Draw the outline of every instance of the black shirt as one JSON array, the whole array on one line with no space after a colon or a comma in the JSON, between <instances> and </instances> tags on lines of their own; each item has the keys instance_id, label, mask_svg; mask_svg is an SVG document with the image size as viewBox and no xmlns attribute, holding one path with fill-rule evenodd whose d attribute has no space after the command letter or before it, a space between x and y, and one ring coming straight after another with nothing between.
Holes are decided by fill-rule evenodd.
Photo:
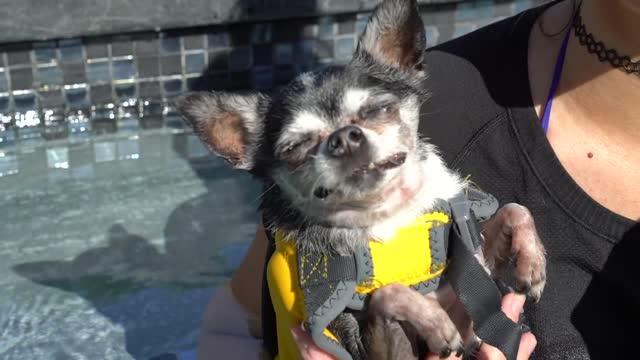
<instances>
[{"instance_id":1,"label":"black shirt","mask_svg":"<svg viewBox=\"0 0 640 360\"><path fill-rule=\"evenodd\" d=\"M611 212L592 199L579 187L562 166L548 142L532 103L527 67L528 41L531 28L547 4L499 22L428 50L426 56L427 70L430 74L429 85L432 94L421 110L420 133L439 147L447 163L464 176L468 175L485 190L495 195L502 203L517 202L529 208L535 219L538 230L548 252L547 285L540 303L526 306L526 320L539 342L533 358L540 359L611 359L618 354L631 358L640 357L635 346L640 340L640 225L635 222Z\"/></svg>"}]
</instances>

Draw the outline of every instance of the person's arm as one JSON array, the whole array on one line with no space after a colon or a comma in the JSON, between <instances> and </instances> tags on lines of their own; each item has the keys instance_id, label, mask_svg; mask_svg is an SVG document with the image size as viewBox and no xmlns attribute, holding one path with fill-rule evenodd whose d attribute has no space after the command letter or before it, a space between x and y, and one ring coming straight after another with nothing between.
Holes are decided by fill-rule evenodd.
<instances>
[{"instance_id":1,"label":"person's arm","mask_svg":"<svg viewBox=\"0 0 640 360\"><path fill-rule=\"evenodd\" d=\"M241 264L232 276L230 286L235 297L242 306L253 315L260 319L261 311L262 285L265 262L265 258L268 244L268 238L261 223L256 232L255 238Z\"/></svg>"},{"instance_id":2,"label":"person's arm","mask_svg":"<svg viewBox=\"0 0 640 360\"><path fill-rule=\"evenodd\" d=\"M218 289L207 306L203 315L197 354L197 359L212 359L219 358L220 352L220 333L230 334L229 333L245 336L261 336L261 306L263 271L268 242L264 229L260 224L255 237L240 265L233 274L228 287L222 287Z\"/></svg>"}]
</instances>

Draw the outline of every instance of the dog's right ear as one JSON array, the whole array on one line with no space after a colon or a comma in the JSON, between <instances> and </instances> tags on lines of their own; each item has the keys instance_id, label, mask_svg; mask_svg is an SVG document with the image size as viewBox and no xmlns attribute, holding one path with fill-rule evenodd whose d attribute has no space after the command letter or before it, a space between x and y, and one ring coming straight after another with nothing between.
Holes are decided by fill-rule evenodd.
<instances>
[{"instance_id":1,"label":"dog's right ear","mask_svg":"<svg viewBox=\"0 0 640 360\"><path fill-rule=\"evenodd\" d=\"M263 130L264 116L269 100L266 96L257 93L249 94L240 94L221 92L195 92L182 97L177 100L176 105L188 124L214 154L224 159L237 169L250 170L254 167L254 157L258 142Z\"/></svg>"}]
</instances>

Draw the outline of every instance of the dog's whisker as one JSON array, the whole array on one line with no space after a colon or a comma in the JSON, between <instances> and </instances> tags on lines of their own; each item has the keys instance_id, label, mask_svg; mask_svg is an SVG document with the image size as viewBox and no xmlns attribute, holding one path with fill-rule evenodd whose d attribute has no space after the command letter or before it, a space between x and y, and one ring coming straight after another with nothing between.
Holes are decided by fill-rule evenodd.
<instances>
[{"instance_id":1,"label":"dog's whisker","mask_svg":"<svg viewBox=\"0 0 640 360\"><path fill-rule=\"evenodd\" d=\"M272 183L268 188L256 197L257 198L253 200L249 203L252 205L259 201L270 191L276 187L275 183Z\"/></svg>"}]
</instances>

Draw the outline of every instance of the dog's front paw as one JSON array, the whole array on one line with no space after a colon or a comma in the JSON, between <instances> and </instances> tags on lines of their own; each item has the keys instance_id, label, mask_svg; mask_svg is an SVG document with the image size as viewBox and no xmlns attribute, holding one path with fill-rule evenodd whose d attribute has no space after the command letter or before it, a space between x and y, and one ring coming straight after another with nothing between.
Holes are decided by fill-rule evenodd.
<instances>
[{"instance_id":1,"label":"dog's front paw","mask_svg":"<svg viewBox=\"0 0 640 360\"><path fill-rule=\"evenodd\" d=\"M485 227L485 236L486 240L483 253L488 264L495 276L501 274L510 259L515 259L515 269L516 291L524 294L536 302L540 300L546 281L546 255L544 247L537 233L533 217L526 207L513 203L508 203L497 212L495 217L488 222Z\"/></svg>"},{"instance_id":2,"label":"dog's front paw","mask_svg":"<svg viewBox=\"0 0 640 360\"><path fill-rule=\"evenodd\" d=\"M443 319L439 327L430 332L421 334L421 335L427 343L429 350L434 353L439 354L441 358L447 358L454 352L458 357L464 353L464 345L461 337L455 325L448 319Z\"/></svg>"},{"instance_id":3,"label":"dog's front paw","mask_svg":"<svg viewBox=\"0 0 640 360\"><path fill-rule=\"evenodd\" d=\"M512 203L507 205L503 208L507 213L507 220L508 230L511 234L511 254L515 256L515 269L516 291L526 295L535 302L539 301L543 291L546 281L546 256L544 247L537 233L533 217L527 208L517 204Z\"/></svg>"},{"instance_id":4,"label":"dog's front paw","mask_svg":"<svg viewBox=\"0 0 640 360\"><path fill-rule=\"evenodd\" d=\"M372 321L372 330L379 328L378 334L385 334L385 320L392 320L410 324L417 336L425 340L430 351L443 357L447 357L454 352L461 355L464 351L464 347L461 335L449 315L438 301L432 296L425 296L404 285L398 284L390 284L379 289L372 295L369 305L369 311ZM388 344L395 342L388 338L381 338L385 335L378 335L378 341ZM396 354L396 358L405 358ZM385 352L393 354L393 350Z\"/></svg>"}]
</instances>

